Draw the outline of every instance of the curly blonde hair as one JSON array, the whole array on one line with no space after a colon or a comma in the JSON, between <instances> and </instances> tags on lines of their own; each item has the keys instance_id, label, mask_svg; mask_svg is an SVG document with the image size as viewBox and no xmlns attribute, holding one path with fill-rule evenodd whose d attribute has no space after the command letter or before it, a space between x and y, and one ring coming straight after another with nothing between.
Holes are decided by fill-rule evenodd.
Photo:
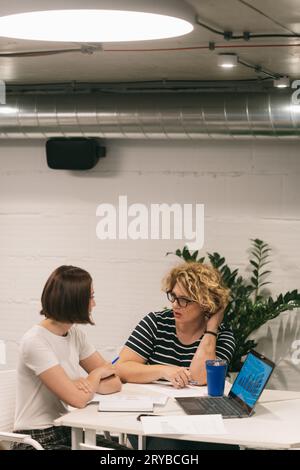
<instances>
[{"instance_id":1,"label":"curly blonde hair","mask_svg":"<svg viewBox=\"0 0 300 470\"><path fill-rule=\"evenodd\" d=\"M172 291L177 282L186 292L190 298L201 305L210 316L221 309L225 309L229 300L230 290L223 285L221 276L218 270L207 264L196 262L185 262L174 268L167 274L163 280L162 287L165 292Z\"/></svg>"}]
</instances>

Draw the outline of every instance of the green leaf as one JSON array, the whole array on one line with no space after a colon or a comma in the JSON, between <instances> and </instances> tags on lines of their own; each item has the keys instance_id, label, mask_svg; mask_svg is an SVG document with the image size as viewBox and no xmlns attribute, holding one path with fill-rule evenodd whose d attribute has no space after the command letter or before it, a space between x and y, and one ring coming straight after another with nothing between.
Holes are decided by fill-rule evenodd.
<instances>
[{"instance_id":1,"label":"green leaf","mask_svg":"<svg viewBox=\"0 0 300 470\"><path fill-rule=\"evenodd\" d=\"M188 249L186 245L185 247L184 245L183 252L182 251L183 255L188 255L189 257L190 253Z\"/></svg>"},{"instance_id":2,"label":"green leaf","mask_svg":"<svg viewBox=\"0 0 300 470\"><path fill-rule=\"evenodd\" d=\"M271 283L264 280L272 272L268 270L264 270L266 265L270 263L270 257L271 249L267 243L262 240L256 238L251 240L251 254L249 257L249 263L251 267L250 279L239 274L238 268L233 269L226 264L225 258L216 252L207 254L210 263L220 272L224 285L230 289L230 299L224 314L224 325L231 328L235 336L236 346L229 370L239 370L242 364L243 358L251 349L256 347L257 343L253 340L249 338L259 327L286 311L300 308L300 292L296 289L279 295L274 299L269 295L267 290L262 288ZM191 260L199 262L204 262L205 256L198 259L199 251L191 252L185 246L182 250L178 249L175 253L166 253L175 255L186 260Z\"/></svg>"},{"instance_id":3,"label":"green leaf","mask_svg":"<svg viewBox=\"0 0 300 470\"><path fill-rule=\"evenodd\" d=\"M261 250L255 247L249 252L252 254L256 254L260 256L261 254Z\"/></svg>"},{"instance_id":4,"label":"green leaf","mask_svg":"<svg viewBox=\"0 0 300 470\"><path fill-rule=\"evenodd\" d=\"M270 261L266 261L265 263L264 261L260 263L260 268L261 268L266 265L272 263Z\"/></svg>"},{"instance_id":5,"label":"green leaf","mask_svg":"<svg viewBox=\"0 0 300 470\"><path fill-rule=\"evenodd\" d=\"M254 244L259 246L263 244L264 242L262 240L258 239L251 239L251 240Z\"/></svg>"},{"instance_id":6,"label":"green leaf","mask_svg":"<svg viewBox=\"0 0 300 470\"><path fill-rule=\"evenodd\" d=\"M261 287L265 285L271 284L271 282L264 282L260 284L259 283L259 287Z\"/></svg>"},{"instance_id":7,"label":"green leaf","mask_svg":"<svg viewBox=\"0 0 300 470\"><path fill-rule=\"evenodd\" d=\"M271 271L265 271L261 273L260 272L260 277L265 276L267 274L271 273Z\"/></svg>"}]
</instances>

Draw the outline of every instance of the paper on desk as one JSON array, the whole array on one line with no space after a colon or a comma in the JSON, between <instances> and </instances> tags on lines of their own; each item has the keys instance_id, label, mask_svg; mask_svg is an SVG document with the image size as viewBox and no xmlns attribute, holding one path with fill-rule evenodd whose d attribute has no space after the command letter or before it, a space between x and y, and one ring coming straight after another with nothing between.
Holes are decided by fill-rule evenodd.
<instances>
[{"instance_id":1,"label":"paper on desk","mask_svg":"<svg viewBox=\"0 0 300 470\"><path fill-rule=\"evenodd\" d=\"M165 395L169 397L191 397L206 396L208 395L206 386L188 386L181 389L176 389L169 383L164 384L154 383L149 384L143 384L142 387L150 391Z\"/></svg>"},{"instance_id":2,"label":"paper on desk","mask_svg":"<svg viewBox=\"0 0 300 470\"><path fill-rule=\"evenodd\" d=\"M160 405L164 406L166 403L169 397L165 394L152 394L154 395L150 395L151 399L152 399L154 404L156 405Z\"/></svg>"},{"instance_id":3,"label":"paper on desk","mask_svg":"<svg viewBox=\"0 0 300 470\"><path fill-rule=\"evenodd\" d=\"M185 434L194 435L207 435L226 434L227 432L221 415L193 415L189 416L163 416L141 417L142 424L144 433L150 435L180 434L181 435Z\"/></svg>"},{"instance_id":4,"label":"paper on desk","mask_svg":"<svg viewBox=\"0 0 300 470\"><path fill-rule=\"evenodd\" d=\"M112 395L107 395L95 394L93 398L90 402L98 402L103 401L101 402L107 401L114 402L123 399L127 400L129 398L138 399L136 400L146 399L147 401L151 401L153 405L165 405L169 397L165 394L159 394L161 393L143 395L131 394L122 391L120 392L115 393Z\"/></svg>"},{"instance_id":5,"label":"paper on desk","mask_svg":"<svg viewBox=\"0 0 300 470\"><path fill-rule=\"evenodd\" d=\"M123 396L107 395L103 396L99 399L99 403L98 410L101 411L151 411L152 413L154 402L148 397L143 396L127 395L121 395Z\"/></svg>"}]
</instances>

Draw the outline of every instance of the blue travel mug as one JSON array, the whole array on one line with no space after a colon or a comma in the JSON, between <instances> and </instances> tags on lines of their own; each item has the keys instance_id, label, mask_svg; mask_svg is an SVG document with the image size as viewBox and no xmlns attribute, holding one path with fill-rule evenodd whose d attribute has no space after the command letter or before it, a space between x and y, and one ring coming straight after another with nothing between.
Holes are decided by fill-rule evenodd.
<instances>
[{"instance_id":1,"label":"blue travel mug","mask_svg":"<svg viewBox=\"0 0 300 470\"><path fill-rule=\"evenodd\" d=\"M208 395L213 396L223 396L224 392L225 381L227 369L227 362L224 360L215 359L217 360L207 360L206 363L207 383L208 391Z\"/></svg>"}]
</instances>

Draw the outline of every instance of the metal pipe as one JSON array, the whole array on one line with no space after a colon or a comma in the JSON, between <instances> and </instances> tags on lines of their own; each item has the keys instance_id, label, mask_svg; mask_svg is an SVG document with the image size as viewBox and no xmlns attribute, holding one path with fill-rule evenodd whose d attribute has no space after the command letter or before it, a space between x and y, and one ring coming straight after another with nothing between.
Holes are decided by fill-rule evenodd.
<instances>
[{"instance_id":1,"label":"metal pipe","mask_svg":"<svg viewBox=\"0 0 300 470\"><path fill-rule=\"evenodd\" d=\"M68 137L78 136L117 139L245 139L253 138L260 139L298 139L300 135L300 114L295 106L291 106L291 91L276 91L272 93L262 92L253 93L241 92L174 92L130 93L48 94L18 94L9 96L6 105L0 105L0 139L27 138L31 139L46 138L61 136Z\"/></svg>"}]
</instances>

